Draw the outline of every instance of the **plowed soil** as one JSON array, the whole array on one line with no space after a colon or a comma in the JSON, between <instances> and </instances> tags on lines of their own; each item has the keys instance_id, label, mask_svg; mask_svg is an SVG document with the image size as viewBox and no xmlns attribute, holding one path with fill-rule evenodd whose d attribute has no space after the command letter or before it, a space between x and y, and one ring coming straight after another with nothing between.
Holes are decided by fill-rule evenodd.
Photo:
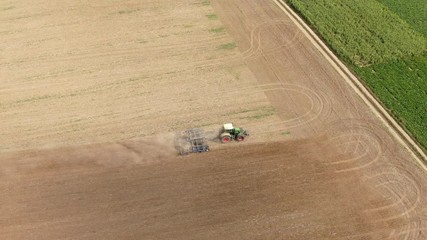
<instances>
[{"instance_id":1,"label":"plowed soil","mask_svg":"<svg viewBox=\"0 0 427 240\"><path fill-rule=\"evenodd\" d=\"M0 91L4 151L0 156L0 239L324 239L427 239L427 178L425 166L414 160L369 108L285 12L271 0L145 1L106 2L102 1L37 4L34 8L21 3L4 3L1 19L5 24L0 34L6 39L0 46L5 52L1 57L2 76L9 79ZM180 157L173 145L173 132L198 125L211 131L226 121L237 122L252 132L247 142L222 145L211 142L211 152ZM73 71L56 72L52 70L72 66ZM66 40L58 40L56 31L63 31ZM151 39L149 33L158 34ZM150 44L144 48L137 44Z\"/></svg>"}]
</instances>

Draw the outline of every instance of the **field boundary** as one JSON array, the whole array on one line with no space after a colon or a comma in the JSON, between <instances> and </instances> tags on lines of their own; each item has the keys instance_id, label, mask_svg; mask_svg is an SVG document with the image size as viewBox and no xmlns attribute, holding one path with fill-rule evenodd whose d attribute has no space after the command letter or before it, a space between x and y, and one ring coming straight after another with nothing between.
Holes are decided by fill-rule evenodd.
<instances>
[{"instance_id":1,"label":"field boundary","mask_svg":"<svg viewBox=\"0 0 427 240\"><path fill-rule=\"evenodd\" d=\"M285 3L281 0L272 0L297 26L310 41L334 68L355 91L360 98L364 101L373 112L384 124L388 130L399 143L406 148L409 152L425 171L427 171L427 156L422 148L390 114L386 109L373 94L346 66L327 46L297 13L296 13Z\"/></svg>"}]
</instances>

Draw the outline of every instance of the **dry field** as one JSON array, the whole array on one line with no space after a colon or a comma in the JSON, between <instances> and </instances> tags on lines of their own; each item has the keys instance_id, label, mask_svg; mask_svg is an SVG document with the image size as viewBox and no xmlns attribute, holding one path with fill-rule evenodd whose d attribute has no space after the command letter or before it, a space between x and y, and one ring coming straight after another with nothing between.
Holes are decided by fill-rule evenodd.
<instances>
[{"instance_id":1,"label":"dry field","mask_svg":"<svg viewBox=\"0 0 427 240\"><path fill-rule=\"evenodd\" d=\"M40 0L29 4L24 1L0 2L1 37L0 50L0 120L0 239L335 239L388 239L392 240L427 239L427 178L425 166L414 160L304 33L272 0L214 0L70 1L58 3ZM179 157L173 146L173 132L192 127L217 128L226 121L232 121L249 129L253 135L246 143L223 146L212 142L212 152Z\"/></svg>"},{"instance_id":2,"label":"dry field","mask_svg":"<svg viewBox=\"0 0 427 240\"><path fill-rule=\"evenodd\" d=\"M233 40L215 14L211 6L195 1L154 1L90 1L86 2L72 1L65 2L39 1L35 4L29 4L24 1L4 2L0 5L1 36L0 115L1 121L0 151L10 151L22 149L42 148L99 142L110 142L137 138L198 126L217 126L221 122L234 120L243 124L274 117L273 110L263 92L258 90L257 81L246 66Z\"/></svg>"}]
</instances>

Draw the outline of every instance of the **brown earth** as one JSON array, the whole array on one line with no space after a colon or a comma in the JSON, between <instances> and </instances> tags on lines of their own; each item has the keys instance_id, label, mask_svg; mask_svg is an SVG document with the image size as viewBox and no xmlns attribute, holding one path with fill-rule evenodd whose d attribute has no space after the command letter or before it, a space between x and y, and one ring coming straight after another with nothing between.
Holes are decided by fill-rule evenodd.
<instances>
[{"instance_id":1,"label":"brown earth","mask_svg":"<svg viewBox=\"0 0 427 240\"><path fill-rule=\"evenodd\" d=\"M105 4L101 1L94 1L89 6L82 3L68 3L69 12L54 12L65 7L60 4L40 5L33 9L21 6L7 10L11 12L2 17L10 31L0 31L9 40L0 45L2 49L30 34L46 35L37 23L68 22L67 15L84 17L71 28L50 26L72 36L70 41L82 48L72 57L64 50L63 55L27 56L21 49L15 56L11 50L2 56L2 75L11 79L1 90L2 109L5 152L0 155L0 236L4 239L319 239L427 239L427 178L425 168L413 159L296 25L272 0L221 0L196 2L190 1L145 1ZM236 121L251 130L253 136L244 144L233 143L225 146L213 143L209 153L178 157L172 143L173 135L160 133L195 126L199 119L207 129L216 127L227 120ZM160 37L149 47L136 47L134 37L146 36L139 25L166 35L183 24L194 24L198 30L176 35L167 39ZM72 134L65 130L70 117L94 112L98 112L80 121L91 123ZM61 61L79 66L73 76L47 75L50 69L56 69ZM11 151L28 148L38 148L51 144L56 146L105 141L116 142L38 150ZM136 85L124 83L129 76L157 76L156 81L142 80ZM101 41L116 40L120 51L99 47L95 39ZM108 23L135 35L115 34L101 27ZM33 50L41 54L53 44L63 42L50 39L46 46L41 41ZM84 66L95 71L107 71L102 77L78 71ZM206 41L218 32L222 25L227 31L219 34L221 40ZM234 41L239 49L224 49L224 44ZM29 23L24 32L15 20ZM66 87L74 87L83 95L71 96L72 90ZM92 35L84 35L79 27L88 27ZM66 98L49 98L62 90ZM38 72L42 77L31 81L27 77ZM168 73L164 66L172 66L180 71ZM109 110L115 113L116 118L102 117ZM24 127L34 126L38 131L26 131ZM213 12L219 15L219 20L212 20ZM151 107L151 111L142 112L143 106ZM89 99L93 99L94 105L84 105ZM145 99L146 87L152 91ZM182 122L171 127L176 118ZM84 86L87 80L94 87ZM32 17L40 20L30 24ZM50 124L61 126L52 130ZM206 103L203 108L195 103ZM39 62L51 58L51 62Z\"/></svg>"},{"instance_id":2,"label":"brown earth","mask_svg":"<svg viewBox=\"0 0 427 240\"><path fill-rule=\"evenodd\" d=\"M409 197L417 197L417 185L412 185L401 193L408 197L402 203L386 188L405 183L385 182L385 186L377 186L378 179L363 179L358 172L335 173L334 168L324 162L342 155L335 152L325 143L325 139L318 139L249 145L241 145L214 151L209 154L177 157L158 148L142 143L127 144L128 148L134 147L142 155L134 157L132 152L125 151L122 146L113 144L86 148L54 150L35 155L22 160L12 158L3 161L3 169L8 169L8 174L2 178L0 189L3 194L0 201L2 218L0 234L6 239L26 239L30 233L32 239L252 239L342 239L347 237L351 239L386 239L391 233L390 228L397 229L408 224L404 207L408 204L412 207Z\"/></svg>"}]
</instances>

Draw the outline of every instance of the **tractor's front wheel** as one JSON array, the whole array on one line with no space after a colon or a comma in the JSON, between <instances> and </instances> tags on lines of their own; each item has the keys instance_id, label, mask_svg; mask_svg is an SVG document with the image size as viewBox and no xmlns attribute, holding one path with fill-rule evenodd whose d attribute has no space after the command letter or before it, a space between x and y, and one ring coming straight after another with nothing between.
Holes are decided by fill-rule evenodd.
<instances>
[{"instance_id":1,"label":"tractor's front wheel","mask_svg":"<svg viewBox=\"0 0 427 240\"><path fill-rule=\"evenodd\" d=\"M228 133L223 133L220 135L220 139L222 143L227 143L231 141L232 139L231 135Z\"/></svg>"},{"instance_id":2,"label":"tractor's front wheel","mask_svg":"<svg viewBox=\"0 0 427 240\"><path fill-rule=\"evenodd\" d=\"M245 136L243 135L238 135L236 138L236 140L240 142L245 140Z\"/></svg>"}]
</instances>

